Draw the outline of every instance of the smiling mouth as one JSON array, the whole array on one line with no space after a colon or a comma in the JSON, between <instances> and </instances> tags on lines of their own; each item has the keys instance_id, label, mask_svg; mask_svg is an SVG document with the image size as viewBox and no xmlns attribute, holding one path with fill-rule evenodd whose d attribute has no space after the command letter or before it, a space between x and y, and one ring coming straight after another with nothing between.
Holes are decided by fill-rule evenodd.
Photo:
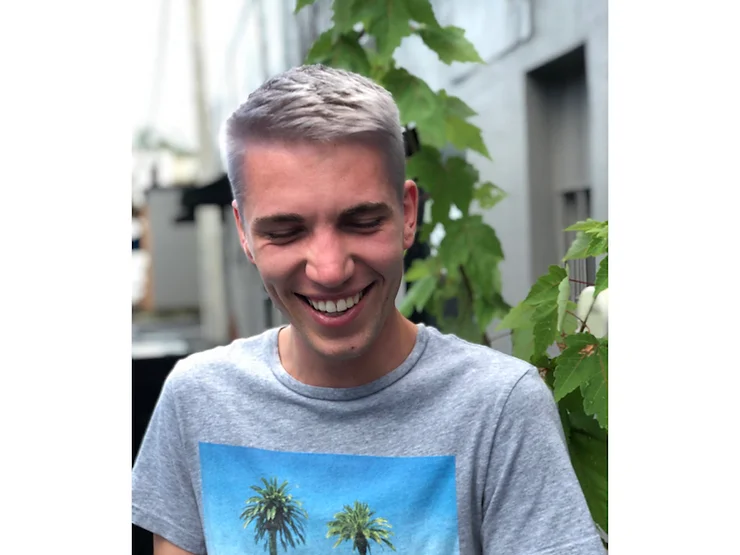
<instances>
[{"instance_id":1,"label":"smiling mouth","mask_svg":"<svg viewBox=\"0 0 740 555\"><path fill-rule=\"evenodd\" d=\"M343 314L358 304L374 285L374 283L353 296L341 299L326 301L316 301L297 293L295 295L314 310L322 314L330 316L338 316Z\"/></svg>"}]
</instances>

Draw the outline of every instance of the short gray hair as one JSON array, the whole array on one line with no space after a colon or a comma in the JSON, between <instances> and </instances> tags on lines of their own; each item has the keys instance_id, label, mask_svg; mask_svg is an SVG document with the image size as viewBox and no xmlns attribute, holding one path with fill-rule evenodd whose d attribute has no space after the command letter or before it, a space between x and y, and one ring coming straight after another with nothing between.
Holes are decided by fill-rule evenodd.
<instances>
[{"instance_id":1,"label":"short gray hair","mask_svg":"<svg viewBox=\"0 0 740 555\"><path fill-rule=\"evenodd\" d=\"M290 69L270 79L249 95L248 99L235 110L222 127L220 141L221 153L234 197L241 208L244 194L243 171L244 157L248 141L277 140L325 143L331 141L363 142L375 146L384 157L389 180L399 197L403 198L403 186L405 178L405 147L398 109L390 93L369 79L358 74L321 65L306 65Z\"/></svg>"}]
</instances>

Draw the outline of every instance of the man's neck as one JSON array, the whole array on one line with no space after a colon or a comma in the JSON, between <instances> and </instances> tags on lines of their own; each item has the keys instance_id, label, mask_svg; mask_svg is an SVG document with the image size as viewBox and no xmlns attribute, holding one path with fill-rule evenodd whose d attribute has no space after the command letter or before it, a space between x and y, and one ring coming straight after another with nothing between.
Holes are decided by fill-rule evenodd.
<instances>
[{"instance_id":1,"label":"man's neck","mask_svg":"<svg viewBox=\"0 0 740 555\"><path fill-rule=\"evenodd\" d=\"M361 356L345 360L330 361L320 356L306 345L302 338L298 337L291 325L281 331L278 338L279 355L284 368L292 377L305 384L320 387L347 388L364 385L380 378L400 366L412 351L416 341L417 327L396 310L389 316L385 325L373 344Z\"/></svg>"}]
</instances>

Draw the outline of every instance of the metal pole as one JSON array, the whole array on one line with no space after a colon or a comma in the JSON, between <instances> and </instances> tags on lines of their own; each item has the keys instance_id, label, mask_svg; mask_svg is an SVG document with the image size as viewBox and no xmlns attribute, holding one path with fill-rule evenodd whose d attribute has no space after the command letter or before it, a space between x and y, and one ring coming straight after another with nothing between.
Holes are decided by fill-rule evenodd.
<instances>
[{"instance_id":1,"label":"metal pole","mask_svg":"<svg viewBox=\"0 0 740 555\"><path fill-rule=\"evenodd\" d=\"M213 178L217 170L216 159L212 138L211 125L207 99L203 53L202 13L200 0L189 0L191 32L191 46L192 50L194 97L197 129L199 168L199 176L202 181Z\"/></svg>"}]
</instances>

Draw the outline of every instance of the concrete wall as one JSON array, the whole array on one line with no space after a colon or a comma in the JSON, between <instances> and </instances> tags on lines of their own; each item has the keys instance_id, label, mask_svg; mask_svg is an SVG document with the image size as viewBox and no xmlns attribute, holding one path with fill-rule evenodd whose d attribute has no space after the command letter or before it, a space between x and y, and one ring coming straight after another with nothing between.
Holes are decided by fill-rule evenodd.
<instances>
[{"instance_id":1,"label":"concrete wall","mask_svg":"<svg viewBox=\"0 0 740 555\"><path fill-rule=\"evenodd\" d=\"M176 224L175 219L180 212L180 203L181 191L176 188L151 189L147 194L148 217L151 230L150 260L153 297L153 310L160 311L195 309L199 308L199 270L197 253L198 245L195 225L191 223Z\"/></svg>"}]
</instances>

